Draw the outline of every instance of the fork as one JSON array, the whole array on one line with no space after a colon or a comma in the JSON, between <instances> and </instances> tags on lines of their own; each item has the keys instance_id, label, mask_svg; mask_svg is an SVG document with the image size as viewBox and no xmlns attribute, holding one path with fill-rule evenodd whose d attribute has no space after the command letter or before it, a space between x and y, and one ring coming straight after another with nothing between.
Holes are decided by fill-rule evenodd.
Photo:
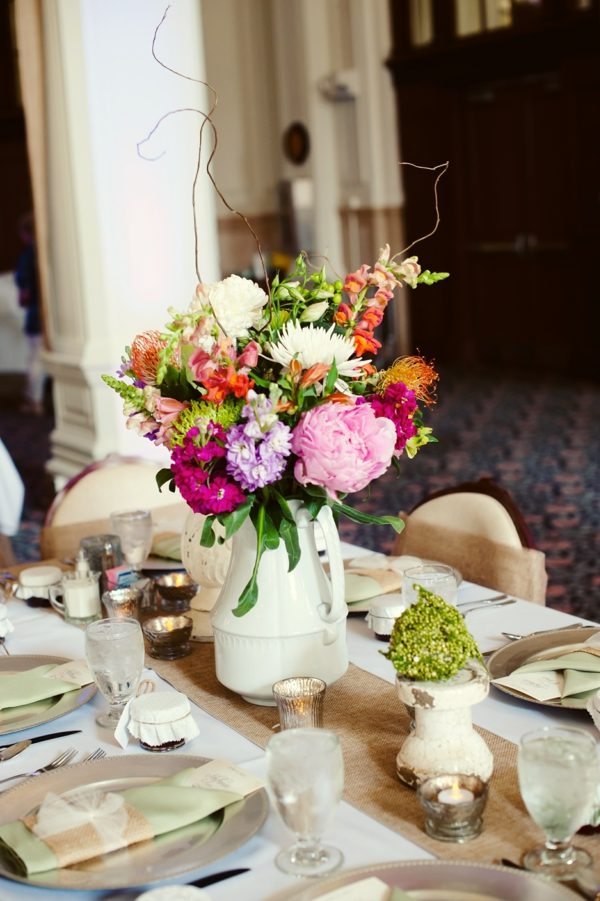
<instances>
[{"instance_id":1,"label":"fork","mask_svg":"<svg viewBox=\"0 0 600 901\"><path fill-rule=\"evenodd\" d=\"M85 757L79 762L85 763L105 758L107 754L105 750L101 748L97 748L92 752Z\"/></svg>"},{"instance_id":2,"label":"fork","mask_svg":"<svg viewBox=\"0 0 600 901\"><path fill-rule=\"evenodd\" d=\"M71 748L62 752L52 761L46 765L37 769L23 773L14 775L0 780L0 784L19 778L30 777L36 776L56 769L71 762L77 753L77 749Z\"/></svg>"}]
</instances>

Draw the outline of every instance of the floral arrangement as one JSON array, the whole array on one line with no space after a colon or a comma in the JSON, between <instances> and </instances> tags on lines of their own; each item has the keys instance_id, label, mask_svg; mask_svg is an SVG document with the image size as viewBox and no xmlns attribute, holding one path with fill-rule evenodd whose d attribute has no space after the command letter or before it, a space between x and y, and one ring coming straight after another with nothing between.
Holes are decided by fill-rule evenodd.
<instances>
[{"instance_id":1,"label":"floral arrangement","mask_svg":"<svg viewBox=\"0 0 600 901\"><path fill-rule=\"evenodd\" d=\"M234 612L242 616L257 602L257 571L263 552L285 542L291 571L299 560L298 535L288 500L301 499L315 517L323 504L359 522L389 523L399 531L403 522L392 516L374 517L343 504L344 495L361 490L397 462L403 453L412 458L420 447L435 440L431 428L424 426L421 404L428 408L434 401L435 369L421 357L404 357L379 373L370 361L382 346L374 334L397 287L434 283L448 274L422 271L415 256L398 262L386 245L374 266L364 265L341 280L329 281L324 268L313 271L302 254L287 277L273 279L268 294L252 281L235 275L213 284L200 284L188 309L181 313L169 308L171 319L164 332L148 331L135 336L116 377L102 377L123 399L127 426L170 451L172 464L158 475L159 487L169 482L172 490L178 489L193 511L207 515L201 541L206 547L215 543L214 520L224 526L225 541L250 517L258 534L255 568Z\"/></svg>"},{"instance_id":2,"label":"floral arrangement","mask_svg":"<svg viewBox=\"0 0 600 901\"><path fill-rule=\"evenodd\" d=\"M383 655L392 662L397 672L402 678L421 681L438 681L450 679L471 659L482 660L478 646L466 627L465 621L460 612L437 595L420 586L416 586L418 594L417 602L404 611L396 620L390 637L389 650Z\"/></svg>"}]
</instances>

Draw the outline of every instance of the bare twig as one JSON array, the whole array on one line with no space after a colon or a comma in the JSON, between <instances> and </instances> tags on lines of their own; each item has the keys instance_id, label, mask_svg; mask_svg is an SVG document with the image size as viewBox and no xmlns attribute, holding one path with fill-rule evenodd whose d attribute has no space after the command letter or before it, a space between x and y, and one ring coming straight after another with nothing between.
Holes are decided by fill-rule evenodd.
<instances>
[{"instance_id":1,"label":"bare twig","mask_svg":"<svg viewBox=\"0 0 600 901\"><path fill-rule=\"evenodd\" d=\"M438 173L435 179L434 186L434 198L436 217L435 225L431 231L427 234L418 238L405 248L394 255L393 259L406 253L417 244L434 235L439 226L441 219L439 208L438 195L438 184L440 180L449 168L449 161L432 167L424 166L402 161L400 165L410 166L414 168Z\"/></svg>"}]
</instances>

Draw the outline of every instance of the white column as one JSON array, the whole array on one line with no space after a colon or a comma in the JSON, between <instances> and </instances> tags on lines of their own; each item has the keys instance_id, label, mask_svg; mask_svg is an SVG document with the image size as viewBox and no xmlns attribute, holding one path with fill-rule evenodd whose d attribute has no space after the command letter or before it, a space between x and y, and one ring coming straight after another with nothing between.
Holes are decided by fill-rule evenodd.
<instances>
[{"instance_id":1,"label":"white column","mask_svg":"<svg viewBox=\"0 0 600 901\"><path fill-rule=\"evenodd\" d=\"M196 285L192 207L192 183L195 169L200 115L188 111L168 118L142 150L149 156L161 156L155 163L139 158L136 147L166 111L184 107L208 108L205 88L160 68L151 55L152 38L166 6L164 0L43 0L48 121L48 182L50 217L49 347L45 365L53 376L56 417L49 468L59 480L79 470L86 463L114 451L149 456L164 454L125 429L120 402L99 378L102 372L114 373L124 348L140 330L163 327L168 318L167 307L186 308ZM200 4L195 0L174 0L157 37L156 52L168 66L199 79L205 77ZM214 195L205 173L200 176L197 197L201 276L206 282L219 277Z\"/></svg>"},{"instance_id":2,"label":"white column","mask_svg":"<svg viewBox=\"0 0 600 901\"><path fill-rule=\"evenodd\" d=\"M330 271L344 272L341 226L339 214L339 168L337 164L335 123L330 103L322 95L319 89L319 81L331 72L332 65L327 4L319 0L273 0L274 52L279 104L279 118L282 132L292 121L303 120L310 133L311 151L305 166L297 167L285 162L282 176L311 175L314 181L315 219L315 251L328 257Z\"/></svg>"}]
</instances>

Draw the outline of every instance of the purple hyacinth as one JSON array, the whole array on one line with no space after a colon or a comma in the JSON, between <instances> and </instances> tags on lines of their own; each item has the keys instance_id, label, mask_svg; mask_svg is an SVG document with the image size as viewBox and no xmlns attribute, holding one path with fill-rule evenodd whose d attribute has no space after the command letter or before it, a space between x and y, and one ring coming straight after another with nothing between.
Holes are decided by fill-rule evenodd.
<instances>
[{"instance_id":1,"label":"purple hyacinth","mask_svg":"<svg viewBox=\"0 0 600 901\"><path fill-rule=\"evenodd\" d=\"M289 427L277 420L269 430L256 436L256 420L252 420L248 423L231 427L226 440L226 471L247 491L252 491L277 481L283 474L291 448L291 431Z\"/></svg>"}]
</instances>

